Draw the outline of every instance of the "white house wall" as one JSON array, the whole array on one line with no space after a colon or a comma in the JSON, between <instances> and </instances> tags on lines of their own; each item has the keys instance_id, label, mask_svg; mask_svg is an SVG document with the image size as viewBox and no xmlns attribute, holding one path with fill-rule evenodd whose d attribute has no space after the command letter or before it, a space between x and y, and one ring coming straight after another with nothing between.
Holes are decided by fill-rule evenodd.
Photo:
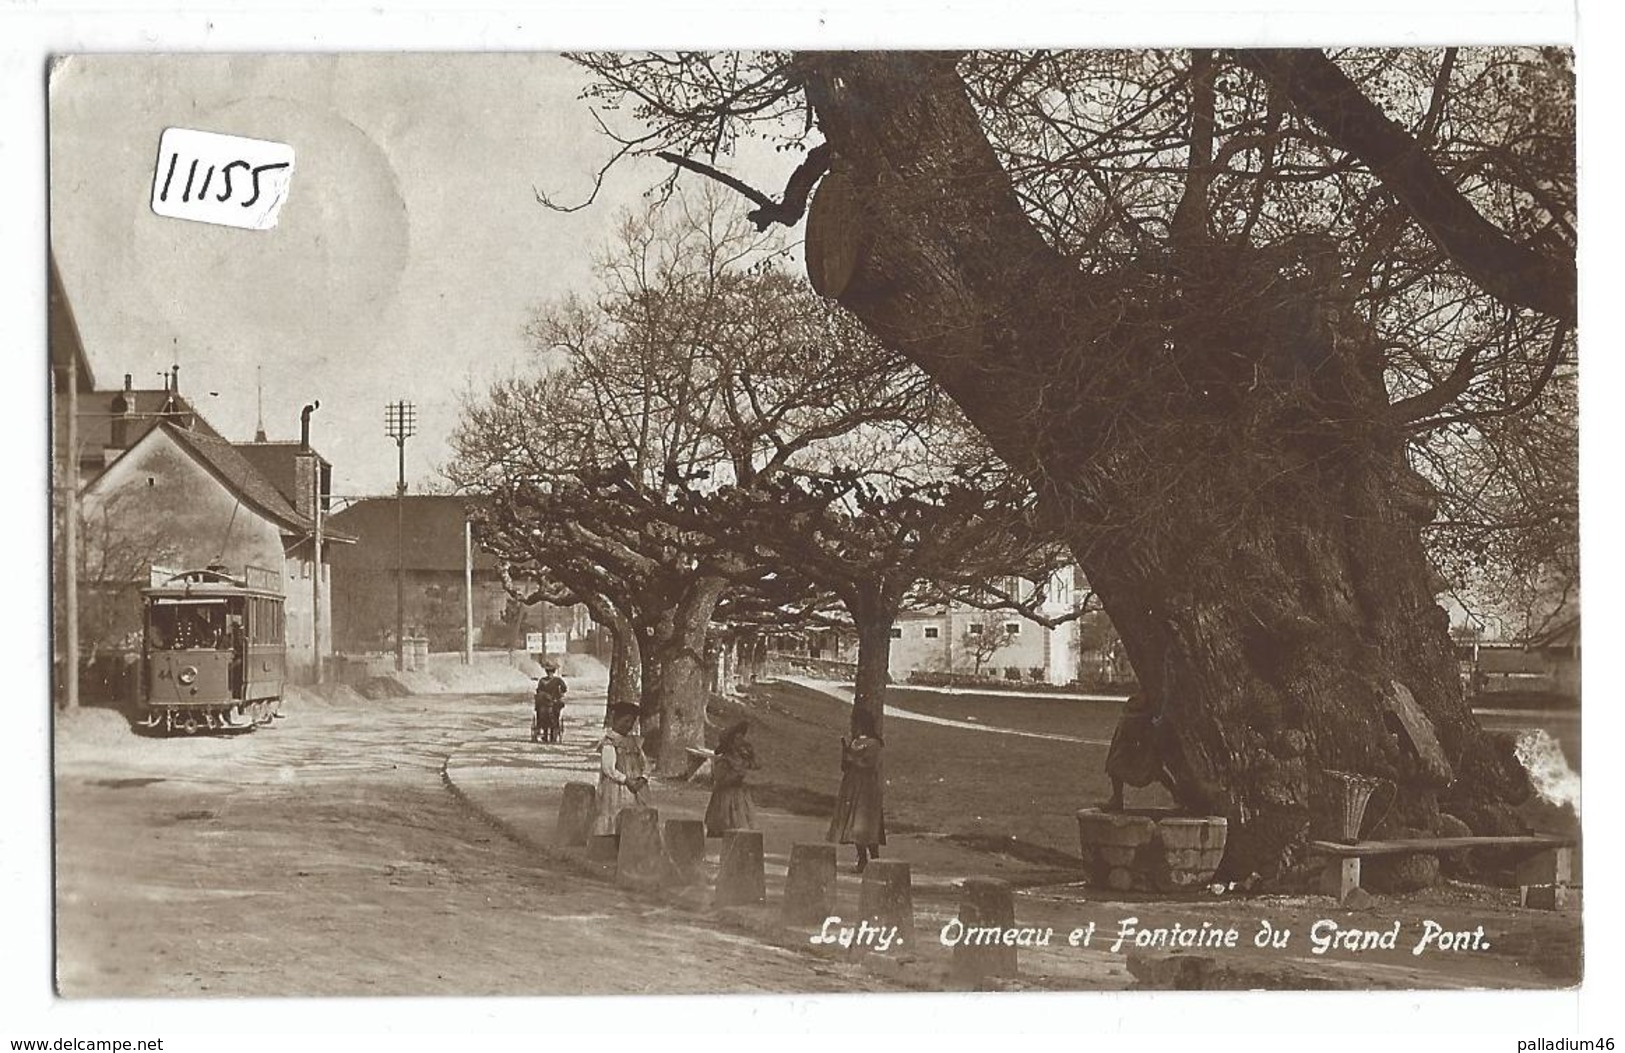
<instances>
[{"instance_id":1,"label":"white house wall","mask_svg":"<svg viewBox=\"0 0 1625 1053\"><path fill-rule=\"evenodd\" d=\"M970 625L981 624L985 633L1005 633L1007 623L1020 626L1012 641L996 651L982 664L982 673L1005 677L1007 669L1016 669L1025 680L1032 669L1043 669L1045 681L1054 684L1070 683L1077 677L1075 627L1071 622L1053 630L1007 613L966 610L932 614L906 614L897 620L889 654L889 670L894 681L903 682L913 671L972 673L975 669L975 656L965 647L965 636Z\"/></svg>"},{"instance_id":2,"label":"white house wall","mask_svg":"<svg viewBox=\"0 0 1625 1053\"><path fill-rule=\"evenodd\" d=\"M289 673L295 680L307 677L312 665L311 613L313 600L308 559L285 555L291 542L299 540L246 504L161 429L154 429L86 488L82 501L87 537L150 551L144 561L179 568L195 568L221 562L236 574L246 565L283 569ZM324 609L325 625L332 624Z\"/></svg>"}]
</instances>

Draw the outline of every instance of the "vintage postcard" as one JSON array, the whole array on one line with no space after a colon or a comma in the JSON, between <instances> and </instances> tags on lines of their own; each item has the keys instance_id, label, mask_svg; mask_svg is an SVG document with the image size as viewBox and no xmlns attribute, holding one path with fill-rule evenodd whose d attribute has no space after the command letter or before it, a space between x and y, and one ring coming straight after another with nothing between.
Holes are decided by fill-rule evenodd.
<instances>
[{"instance_id":1,"label":"vintage postcard","mask_svg":"<svg viewBox=\"0 0 1625 1053\"><path fill-rule=\"evenodd\" d=\"M917 993L1568 991L1587 981L1582 872L1575 53L1534 39L1523 45L1055 50L58 54L49 65L49 279L55 991L59 1000Z\"/></svg>"}]
</instances>

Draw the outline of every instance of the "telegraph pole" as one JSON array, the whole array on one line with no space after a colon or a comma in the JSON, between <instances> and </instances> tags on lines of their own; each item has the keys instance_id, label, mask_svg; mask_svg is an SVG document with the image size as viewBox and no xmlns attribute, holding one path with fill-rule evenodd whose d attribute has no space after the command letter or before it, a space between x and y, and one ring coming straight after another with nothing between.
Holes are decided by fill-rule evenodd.
<instances>
[{"instance_id":1,"label":"telegraph pole","mask_svg":"<svg viewBox=\"0 0 1625 1053\"><path fill-rule=\"evenodd\" d=\"M313 683L319 685L323 680L321 641L322 577L322 521L320 460L310 442L309 429L310 416L321 405L317 400L305 408L302 414L302 438L305 453L309 454L312 473L311 483L313 532L312 606Z\"/></svg>"},{"instance_id":2,"label":"telegraph pole","mask_svg":"<svg viewBox=\"0 0 1625 1053\"><path fill-rule=\"evenodd\" d=\"M406 488L404 469L404 449L406 439L415 433L415 404L404 400L386 405L386 435L395 439L398 447L397 517L396 646L396 671L405 669L404 648L404 499Z\"/></svg>"},{"instance_id":3,"label":"telegraph pole","mask_svg":"<svg viewBox=\"0 0 1625 1053\"><path fill-rule=\"evenodd\" d=\"M464 570L465 598L465 628L464 665L471 665L473 658L473 568L472 523L465 516L465 565Z\"/></svg>"}]
</instances>

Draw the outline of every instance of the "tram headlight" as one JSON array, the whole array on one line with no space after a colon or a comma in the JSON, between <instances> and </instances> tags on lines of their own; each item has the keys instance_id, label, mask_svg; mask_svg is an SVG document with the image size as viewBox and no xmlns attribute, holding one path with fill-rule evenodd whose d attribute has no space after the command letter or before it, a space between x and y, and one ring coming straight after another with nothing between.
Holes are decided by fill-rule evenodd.
<instances>
[{"instance_id":1,"label":"tram headlight","mask_svg":"<svg viewBox=\"0 0 1625 1053\"><path fill-rule=\"evenodd\" d=\"M177 680L184 685L189 685L195 682L199 673L195 666L187 666L178 673Z\"/></svg>"}]
</instances>

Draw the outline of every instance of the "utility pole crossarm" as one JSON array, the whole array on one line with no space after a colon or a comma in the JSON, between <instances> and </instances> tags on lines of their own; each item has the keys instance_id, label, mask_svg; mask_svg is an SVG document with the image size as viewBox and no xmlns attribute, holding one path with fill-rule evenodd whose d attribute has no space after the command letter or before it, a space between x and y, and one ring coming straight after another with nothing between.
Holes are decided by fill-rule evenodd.
<instances>
[{"instance_id":1,"label":"utility pole crossarm","mask_svg":"<svg viewBox=\"0 0 1625 1053\"><path fill-rule=\"evenodd\" d=\"M402 671L405 667L404 636L404 588L405 570L404 547L404 499L406 491L404 453L406 439L415 433L416 417L415 404L404 400L385 405L386 435L396 440L398 449L397 518L396 619L395 647L396 651L396 671Z\"/></svg>"}]
</instances>

